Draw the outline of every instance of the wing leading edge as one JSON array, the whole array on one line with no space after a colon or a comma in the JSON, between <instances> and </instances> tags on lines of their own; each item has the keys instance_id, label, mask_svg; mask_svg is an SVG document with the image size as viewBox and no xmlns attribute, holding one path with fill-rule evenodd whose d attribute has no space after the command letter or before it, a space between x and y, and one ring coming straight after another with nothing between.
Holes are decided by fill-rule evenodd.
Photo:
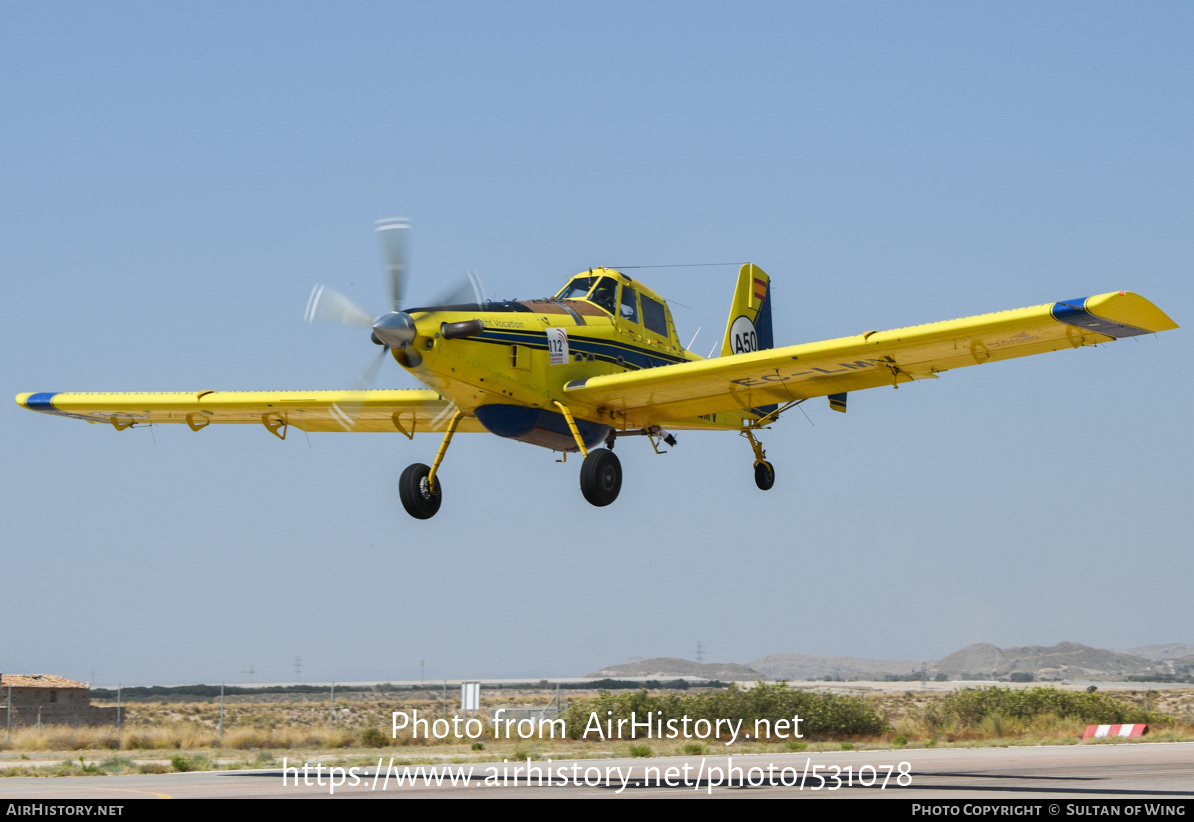
<instances>
[{"instance_id":1,"label":"wing leading edge","mask_svg":"<svg viewBox=\"0 0 1194 822\"><path fill-rule=\"evenodd\" d=\"M734 411L928 378L950 369L1100 343L1179 327L1146 298L1129 292L1112 293L888 331L871 331L856 336L574 381L564 387L575 414L585 405L600 417L616 411L618 422L628 427L644 426L724 411Z\"/></svg>"},{"instance_id":2,"label":"wing leading edge","mask_svg":"<svg viewBox=\"0 0 1194 822\"><path fill-rule=\"evenodd\" d=\"M262 424L276 434L288 424L308 432L400 432L408 434L445 430L456 407L433 390L405 389L401 390L252 392L98 393L30 393L17 395L16 403L31 410L98 423L108 423L119 429L139 424L162 423L188 424L194 431L209 424ZM474 417L464 417L457 429L462 432L479 432L484 430Z\"/></svg>"}]
</instances>

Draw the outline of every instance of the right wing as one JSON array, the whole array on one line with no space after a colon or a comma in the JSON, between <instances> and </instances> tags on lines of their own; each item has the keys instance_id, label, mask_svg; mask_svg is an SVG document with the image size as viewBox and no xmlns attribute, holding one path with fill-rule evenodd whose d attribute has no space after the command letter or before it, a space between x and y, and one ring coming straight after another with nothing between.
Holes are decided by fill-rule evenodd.
<instances>
[{"instance_id":1,"label":"right wing","mask_svg":"<svg viewBox=\"0 0 1194 822\"><path fill-rule=\"evenodd\" d=\"M887 331L872 331L850 337L575 380L563 386L573 413L593 419L612 419L623 428L642 427L703 416L716 422L718 412L749 412L760 407L929 378L954 368L1100 343L1178 327L1163 311L1141 296L1128 292L1114 292L1085 298Z\"/></svg>"},{"instance_id":2,"label":"right wing","mask_svg":"<svg viewBox=\"0 0 1194 822\"><path fill-rule=\"evenodd\" d=\"M288 424L305 431L326 432L400 432L407 434L445 430L457 408L435 391L422 389L353 391L224 392L210 391L166 393L29 393L17 395L16 403L30 410L98 423L110 423L119 430L133 425L157 423L185 423L195 431L209 424L261 424L280 437ZM459 432L480 432L485 430L473 416L466 416L459 422Z\"/></svg>"}]
</instances>

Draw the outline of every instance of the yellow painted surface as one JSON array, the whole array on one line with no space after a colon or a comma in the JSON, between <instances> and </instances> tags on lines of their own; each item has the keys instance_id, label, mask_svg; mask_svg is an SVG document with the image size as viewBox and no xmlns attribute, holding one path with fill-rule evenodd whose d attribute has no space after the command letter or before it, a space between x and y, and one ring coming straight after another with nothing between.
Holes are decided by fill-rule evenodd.
<instances>
[{"instance_id":1,"label":"yellow painted surface","mask_svg":"<svg viewBox=\"0 0 1194 822\"><path fill-rule=\"evenodd\" d=\"M633 425L715 411L729 411L931 378L950 369L1109 341L1113 338L1061 323L1052 317L1053 302L1043 305L928 324L679 365L666 369L595 377L566 391L575 414L582 406L615 411ZM1115 292L1087 299L1087 309L1098 316L1151 331L1172 329L1177 326L1153 304L1135 294Z\"/></svg>"},{"instance_id":2,"label":"yellow painted surface","mask_svg":"<svg viewBox=\"0 0 1194 822\"><path fill-rule=\"evenodd\" d=\"M417 332L409 356L396 350L393 357L428 387L418 390L149 393L58 393L51 399L55 412L121 427L142 423L183 423L198 431L210 424L260 424L273 430L284 424L308 431L443 432L457 409L463 412L459 432L484 431L472 413L483 404L530 406L555 411L559 401L576 417L630 431L656 425L674 429L739 429L758 420L757 407L935 377L951 369L1110 341L1109 336L1058 321L1052 314L1054 303L954 320L704 360L680 346L667 303L642 284L614 270L596 269L573 277L573 282L607 277L617 282L619 298L638 308L632 294L658 301L665 306L667 334L657 333L615 306L612 313L580 297L523 301L530 311L412 312ZM1151 332L1177 328L1173 321L1147 299L1131 293L1117 292L1086 298L1084 309L1095 317ZM748 265L741 269L729 320L758 308L756 279L769 282L762 270ZM441 324L477 319L485 326L480 336L446 340L440 334ZM567 357L552 363L547 329L561 329L567 339ZM28 393L16 398L27 408Z\"/></svg>"},{"instance_id":3,"label":"yellow painted surface","mask_svg":"<svg viewBox=\"0 0 1194 822\"><path fill-rule=\"evenodd\" d=\"M281 418L284 423L306 431L348 431L332 408L339 407L355 418L354 431L399 432L391 420L395 414L408 432L444 431L451 417L451 405L432 390L262 392L82 393L59 393L53 396L53 405L60 412L81 416L93 422L146 424L186 423L189 414L196 425L205 420L212 424L263 424L263 417ZM474 418L463 420L459 430L484 431ZM17 396L17 402L24 407L30 393Z\"/></svg>"}]
</instances>

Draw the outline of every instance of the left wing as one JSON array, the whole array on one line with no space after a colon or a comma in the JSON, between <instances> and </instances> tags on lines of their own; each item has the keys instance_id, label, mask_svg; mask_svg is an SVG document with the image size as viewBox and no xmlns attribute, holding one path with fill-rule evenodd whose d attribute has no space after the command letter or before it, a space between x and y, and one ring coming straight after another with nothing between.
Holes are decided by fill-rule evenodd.
<instances>
[{"instance_id":1,"label":"left wing","mask_svg":"<svg viewBox=\"0 0 1194 822\"><path fill-rule=\"evenodd\" d=\"M619 427L640 427L728 411L744 411L770 405L929 378L954 368L1112 341L1119 338L1177 328L1176 324L1152 303L1135 293L1115 292L1085 298L888 331L871 331L856 336L572 381L564 387L573 413L593 419L614 419Z\"/></svg>"},{"instance_id":2,"label":"left wing","mask_svg":"<svg viewBox=\"0 0 1194 822\"><path fill-rule=\"evenodd\" d=\"M17 395L17 404L34 411L113 425L119 430L135 425L157 423L185 423L196 431L210 424L261 424L281 438L290 424L305 431L401 432L405 434L444 430L457 408L435 391L421 389L400 390L253 392L224 392L210 391L167 393L38 393ZM462 418L458 432L479 432L485 430L473 416Z\"/></svg>"}]
</instances>

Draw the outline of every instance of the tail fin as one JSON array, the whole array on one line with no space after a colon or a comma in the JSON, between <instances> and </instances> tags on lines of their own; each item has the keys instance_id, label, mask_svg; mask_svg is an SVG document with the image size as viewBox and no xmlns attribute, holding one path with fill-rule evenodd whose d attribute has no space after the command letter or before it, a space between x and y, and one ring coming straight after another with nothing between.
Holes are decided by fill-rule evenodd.
<instances>
[{"instance_id":1,"label":"tail fin","mask_svg":"<svg viewBox=\"0 0 1194 822\"><path fill-rule=\"evenodd\" d=\"M741 266L727 325L721 356L727 356L774 348L771 312L771 296L768 275L755 265L748 263Z\"/></svg>"}]
</instances>

